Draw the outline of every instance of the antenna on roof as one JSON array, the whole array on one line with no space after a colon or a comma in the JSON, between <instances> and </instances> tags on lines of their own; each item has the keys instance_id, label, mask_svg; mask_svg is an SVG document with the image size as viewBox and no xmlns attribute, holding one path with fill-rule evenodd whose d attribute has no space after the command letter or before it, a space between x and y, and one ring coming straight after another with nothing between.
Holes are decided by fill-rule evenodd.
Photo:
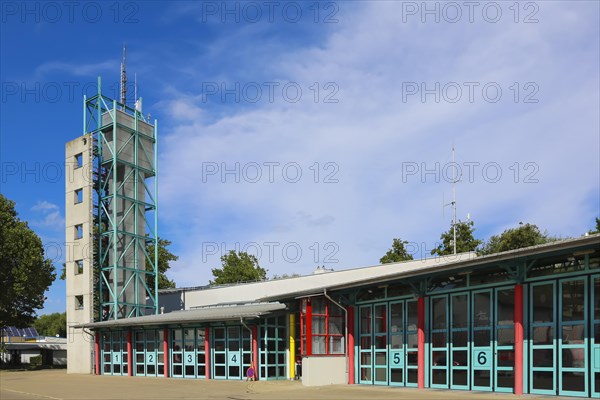
<instances>
[{"instance_id":1,"label":"antenna on roof","mask_svg":"<svg viewBox=\"0 0 600 400\"><path fill-rule=\"evenodd\" d=\"M454 143L452 146L452 162L454 169L453 177L452 182L452 202L443 205L446 206L451 205L453 210L453 220L452 224L453 232L453 238L452 242L453 248L453 254L457 254L456 243L457 242L456 237L457 236L456 229L456 183L460 182L461 177L457 175L457 166L455 162L455 154Z\"/></svg>"},{"instance_id":2,"label":"antenna on roof","mask_svg":"<svg viewBox=\"0 0 600 400\"><path fill-rule=\"evenodd\" d=\"M124 43L123 46L123 59L121 65L121 75L120 86L121 102L123 106L124 108L126 104L126 94L127 90L126 83L127 85L126 68L126 47Z\"/></svg>"}]
</instances>

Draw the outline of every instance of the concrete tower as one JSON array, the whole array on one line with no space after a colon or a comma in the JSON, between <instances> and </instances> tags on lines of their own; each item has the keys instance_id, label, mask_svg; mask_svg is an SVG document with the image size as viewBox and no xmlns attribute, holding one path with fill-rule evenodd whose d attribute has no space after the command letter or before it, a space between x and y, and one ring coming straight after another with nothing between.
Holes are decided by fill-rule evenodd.
<instances>
[{"instance_id":1,"label":"concrete tower","mask_svg":"<svg viewBox=\"0 0 600 400\"><path fill-rule=\"evenodd\" d=\"M66 185L66 238L68 251L66 262L68 341L68 372L91 373L94 364L92 337L82 329L71 328L72 326L101 320L126 318L158 313L157 288L157 261L158 257L156 155L157 123L151 123L142 115L141 99L137 100L135 109L126 105L126 97L120 103L101 94L101 82L99 78L97 95L84 99L84 135L66 144L66 162L68 170Z\"/></svg>"}]
</instances>

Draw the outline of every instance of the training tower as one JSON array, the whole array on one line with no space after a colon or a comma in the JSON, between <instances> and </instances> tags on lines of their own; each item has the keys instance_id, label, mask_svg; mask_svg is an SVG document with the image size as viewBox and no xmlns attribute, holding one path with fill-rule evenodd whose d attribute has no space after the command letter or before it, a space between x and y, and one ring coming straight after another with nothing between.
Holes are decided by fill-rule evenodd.
<instances>
[{"instance_id":1,"label":"training tower","mask_svg":"<svg viewBox=\"0 0 600 400\"><path fill-rule=\"evenodd\" d=\"M142 115L140 98L132 108L126 104L126 82L124 63L121 72L121 102L102 95L101 79L98 78L97 94L84 100L84 135L66 144L66 165L71 173L66 175L66 237L68 254L66 260L68 342L68 372L91 373L93 369L93 338L88 332L71 326L103 320L127 318L158 313L158 293L157 264L158 257L157 214L157 121L152 122Z\"/></svg>"}]
</instances>

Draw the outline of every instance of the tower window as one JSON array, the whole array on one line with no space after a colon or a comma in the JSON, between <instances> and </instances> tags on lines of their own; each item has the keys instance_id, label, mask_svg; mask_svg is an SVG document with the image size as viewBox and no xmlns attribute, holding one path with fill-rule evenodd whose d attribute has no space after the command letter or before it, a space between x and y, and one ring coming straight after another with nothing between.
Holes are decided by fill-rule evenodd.
<instances>
[{"instance_id":1,"label":"tower window","mask_svg":"<svg viewBox=\"0 0 600 400\"><path fill-rule=\"evenodd\" d=\"M83 264L83 260L76 260L75 263L75 274L82 274L83 272L84 265Z\"/></svg>"},{"instance_id":2,"label":"tower window","mask_svg":"<svg viewBox=\"0 0 600 400\"><path fill-rule=\"evenodd\" d=\"M83 225L79 224L80 225L75 225L75 239L81 239L83 236Z\"/></svg>"},{"instance_id":3,"label":"tower window","mask_svg":"<svg viewBox=\"0 0 600 400\"><path fill-rule=\"evenodd\" d=\"M78 204L82 202L83 200L83 191L82 189L79 189L75 190L75 204Z\"/></svg>"},{"instance_id":4,"label":"tower window","mask_svg":"<svg viewBox=\"0 0 600 400\"><path fill-rule=\"evenodd\" d=\"M83 295L78 295L80 296L75 296L75 309L80 310L81 310L84 308L84 304Z\"/></svg>"},{"instance_id":5,"label":"tower window","mask_svg":"<svg viewBox=\"0 0 600 400\"><path fill-rule=\"evenodd\" d=\"M81 168L83 164L83 160L82 153L78 153L80 154L75 155L75 168Z\"/></svg>"}]
</instances>

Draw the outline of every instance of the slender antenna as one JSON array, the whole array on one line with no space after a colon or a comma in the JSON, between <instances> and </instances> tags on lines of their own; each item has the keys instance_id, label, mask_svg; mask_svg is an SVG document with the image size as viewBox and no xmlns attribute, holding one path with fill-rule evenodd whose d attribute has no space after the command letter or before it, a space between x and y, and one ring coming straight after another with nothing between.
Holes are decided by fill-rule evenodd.
<instances>
[{"instance_id":1,"label":"slender antenna","mask_svg":"<svg viewBox=\"0 0 600 400\"><path fill-rule=\"evenodd\" d=\"M452 201L453 211L453 254L455 255L457 254L456 243L456 184L457 180L456 173L455 154L454 143L452 149L452 159L454 170L454 175L452 185L453 183L453 197Z\"/></svg>"},{"instance_id":2,"label":"slender antenna","mask_svg":"<svg viewBox=\"0 0 600 400\"><path fill-rule=\"evenodd\" d=\"M138 98L137 91L137 73L134 73L134 99L137 103Z\"/></svg>"},{"instance_id":3,"label":"slender antenna","mask_svg":"<svg viewBox=\"0 0 600 400\"><path fill-rule=\"evenodd\" d=\"M124 108L126 104L126 94L127 90L126 83L127 85L126 68L126 47L124 43L123 48L123 59L121 65L121 79L120 83L121 85L120 89L121 95L121 102Z\"/></svg>"}]
</instances>

